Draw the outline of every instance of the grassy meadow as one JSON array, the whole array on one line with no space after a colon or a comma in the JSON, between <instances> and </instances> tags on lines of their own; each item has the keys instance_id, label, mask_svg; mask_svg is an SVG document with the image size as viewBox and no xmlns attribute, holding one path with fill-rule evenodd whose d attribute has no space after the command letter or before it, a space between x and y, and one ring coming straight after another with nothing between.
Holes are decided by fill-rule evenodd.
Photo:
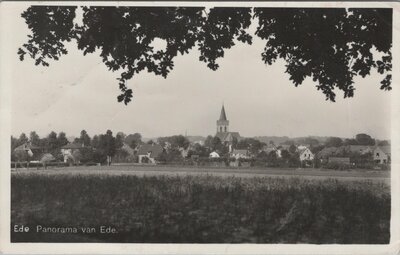
<instances>
[{"instance_id":1,"label":"grassy meadow","mask_svg":"<svg viewBox=\"0 0 400 255\"><path fill-rule=\"evenodd\" d=\"M258 177L248 178L211 176L166 176L102 175L63 175L13 174L11 180L11 242L96 242L194 243L305 243L326 244L331 243L350 244L381 244L390 242L390 188L387 184L364 181L310 180L295 177L291 178ZM89 233L62 234L58 233L15 233L12 229L15 224L28 226L33 230L38 225L56 227L91 227L110 226L118 230L115 234Z\"/></svg>"}]
</instances>

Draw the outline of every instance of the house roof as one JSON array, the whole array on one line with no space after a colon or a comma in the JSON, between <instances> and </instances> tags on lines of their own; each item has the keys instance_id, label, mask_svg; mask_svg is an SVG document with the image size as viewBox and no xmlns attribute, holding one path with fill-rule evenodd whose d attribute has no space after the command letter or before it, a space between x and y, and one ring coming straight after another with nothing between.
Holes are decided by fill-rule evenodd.
<instances>
[{"instance_id":1,"label":"house roof","mask_svg":"<svg viewBox=\"0 0 400 255\"><path fill-rule=\"evenodd\" d=\"M307 150L312 153L310 149L308 148L303 148L299 150L299 154L301 154L307 151Z\"/></svg>"},{"instance_id":2,"label":"house roof","mask_svg":"<svg viewBox=\"0 0 400 255\"><path fill-rule=\"evenodd\" d=\"M26 142L28 143L25 143L15 148L14 151L24 151L29 150L40 149L42 148L37 146L30 144L32 143Z\"/></svg>"},{"instance_id":3,"label":"house roof","mask_svg":"<svg viewBox=\"0 0 400 255\"><path fill-rule=\"evenodd\" d=\"M390 155L391 153L391 146L378 146L377 148L381 149L385 154Z\"/></svg>"},{"instance_id":4,"label":"house roof","mask_svg":"<svg viewBox=\"0 0 400 255\"><path fill-rule=\"evenodd\" d=\"M212 152L208 155L211 157L220 157L220 155L215 151Z\"/></svg>"},{"instance_id":5,"label":"house roof","mask_svg":"<svg viewBox=\"0 0 400 255\"><path fill-rule=\"evenodd\" d=\"M135 149L131 148L128 144L124 143L123 144L121 148L121 150L125 151L130 155L134 155L135 153Z\"/></svg>"},{"instance_id":6,"label":"house roof","mask_svg":"<svg viewBox=\"0 0 400 255\"><path fill-rule=\"evenodd\" d=\"M56 160L54 156L53 155L49 153L47 153L43 154L40 158L40 161L43 162L47 162Z\"/></svg>"},{"instance_id":7,"label":"house roof","mask_svg":"<svg viewBox=\"0 0 400 255\"><path fill-rule=\"evenodd\" d=\"M325 147L327 148L323 148L318 154L317 153L318 157L323 158L335 155L338 149L337 147Z\"/></svg>"},{"instance_id":8,"label":"house roof","mask_svg":"<svg viewBox=\"0 0 400 255\"><path fill-rule=\"evenodd\" d=\"M79 149L83 147L83 144L79 143L69 143L69 144L62 146L61 149Z\"/></svg>"},{"instance_id":9,"label":"house roof","mask_svg":"<svg viewBox=\"0 0 400 255\"><path fill-rule=\"evenodd\" d=\"M234 138L238 139L238 140L240 139L240 135L239 132L217 132L216 137L218 137L221 141L222 142L228 141Z\"/></svg>"},{"instance_id":10,"label":"house roof","mask_svg":"<svg viewBox=\"0 0 400 255\"><path fill-rule=\"evenodd\" d=\"M285 150L289 150L291 146L292 145L285 144L281 144L278 146Z\"/></svg>"},{"instance_id":11,"label":"house roof","mask_svg":"<svg viewBox=\"0 0 400 255\"><path fill-rule=\"evenodd\" d=\"M360 145L350 145L344 149L351 152L360 152L364 153L365 152L372 151L372 146Z\"/></svg>"},{"instance_id":12,"label":"house roof","mask_svg":"<svg viewBox=\"0 0 400 255\"><path fill-rule=\"evenodd\" d=\"M244 155L248 154L248 150L244 149L234 149L232 152L232 154L244 154Z\"/></svg>"},{"instance_id":13,"label":"house roof","mask_svg":"<svg viewBox=\"0 0 400 255\"><path fill-rule=\"evenodd\" d=\"M138 155L148 155L149 152L151 154L149 155L153 158L155 158L159 156L163 151L163 149L161 145L157 144L144 144L140 146L138 151Z\"/></svg>"}]
</instances>

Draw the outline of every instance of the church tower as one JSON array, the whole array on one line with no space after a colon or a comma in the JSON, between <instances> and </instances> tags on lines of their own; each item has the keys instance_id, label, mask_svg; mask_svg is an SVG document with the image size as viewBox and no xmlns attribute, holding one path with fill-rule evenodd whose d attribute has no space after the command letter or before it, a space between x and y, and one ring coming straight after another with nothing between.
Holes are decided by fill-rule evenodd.
<instances>
[{"instance_id":1,"label":"church tower","mask_svg":"<svg viewBox=\"0 0 400 255\"><path fill-rule=\"evenodd\" d=\"M219 120L217 120L217 133L224 133L229 132L229 121L227 119L224 107L224 105L223 104L221 111Z\"/></svg>"}]
</instances>

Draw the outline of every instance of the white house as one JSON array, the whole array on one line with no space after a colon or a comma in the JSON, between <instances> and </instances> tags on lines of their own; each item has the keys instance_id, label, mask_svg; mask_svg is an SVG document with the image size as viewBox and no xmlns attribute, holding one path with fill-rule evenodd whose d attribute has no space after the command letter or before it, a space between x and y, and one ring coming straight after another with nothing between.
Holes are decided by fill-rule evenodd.
<instances>
[{"instance_id":1,"label":"white house","mask_svg":"<svg viewBox=\"0 0 400 255\"><path fill-rule=\"evenodd\" d=\"M379 146L375 148L373 152L373 157L375 162L381 164L387 164L391 162L391 150L390 146Z\"/></svg>"},{"instance_id":2,"label":"white house","mask_svg":"<svg viewBox=\"0 0 400 255\"><path fill-rule=\"evenodd\" d=\"M220 155L216 152L214 151L209 154L209 158L220 158Z\"/></svg>"},{"instance_id":3,"label":"white house","mask_svg":"<svg viewBox=\"0 0 400 255\"><path fill-rule=\"evenodd\" d=\"M83 144L79 143L71 143L61 147L61 151L65 163L70 162L80 163L79 162L79 158L76 158L76 153L80 152L80 150L84 147Z\"/></svg>"},{"instance_id":4,"label":"white house","mask_svg":"<svg viewBox=\"0 0 400 255\"><path fill-rule=\"evenodd\" d=\"M162 146L158 144L144 144L140 146L138 152L138 159L139 163L146 163L155 164L156 162L157 157L158 157L162 154L163 150L164 150Z\"/></svg>"},{"instance_id":5,"label":"white house","mask_svg":"<svg viewBox=\"0 0 400 255\"><path fill-rule=\"evenodd\" d=\"M301 161L308 160L312 160L314 159L314 155L309 148L305 148L305 149L299 151L300 162Z\"/></svg>"}]
</instances>

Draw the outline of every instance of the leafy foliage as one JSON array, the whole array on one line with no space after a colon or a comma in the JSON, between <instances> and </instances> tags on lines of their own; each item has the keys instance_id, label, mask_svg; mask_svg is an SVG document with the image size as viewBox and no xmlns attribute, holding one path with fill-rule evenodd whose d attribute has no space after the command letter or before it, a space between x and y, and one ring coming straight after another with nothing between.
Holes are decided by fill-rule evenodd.
<instances>
[{"instance_id":1,"label":"leafy foliage","mask_svg":"<svg viewBox=\"0 0 400 255\"><path fill-rule=\"evenodd\" d=\"M317 8L303 9L299 8L275 9L255 8L255 16L258 17L259 23L256 34L268 42L262 55L264 63L271 65L279 58L286 60L286 70L296 87L302 83L306 77L311 77L314 81L318 82L317 89L322 91L330 101L335 101L334 87L344 91L344 97L352 97L354 93L353 78L357 75L364 77L370 74L371 68L376 68L380 74L390 72L391 68L392 22L392 9L343 9L327 8L321 9ZM388 74L382 84L382 89L390 90L391 75ZM385 53L381 60L375 60L372 52L373 48L380 52Z\"/></svg>"},{"instance_id":2,"label":"leafy foliage","mask_svg":"<svg viewBox=\"0 0 400 255\"><path fill-rule=\"evenodd\" d=\"M58 60L60 56L67 53L64 43L76 39L78 49L83 51L85 55L99 50L101 58L110 71L120 71L119 86L121 93L117 99L126 104L131 101L133 92L127 86L127 82L136 74L145 70L165 78L174 67L174 58L179 54L186 54L197 45L200 55L199 60L206 63L211 70L218 70L217 59L224 57L225 50L234 46L236 41L252 44L252 37L247 31L253 21L259 21L255 34L267 42L261 59L269 66L279 58L286 62L286 70L295 86L300 85L307 77L311 77L317 84L317 89L322 91L330 101L335 101L335 88L343 91L345 98L354 96L353 78L358 75L366 77L374 67L381 74L386 74L380 88L384 90L391 90L392 9L386 9L302 8L212 8L208 10L202 7L83 7L83 26L74 23L77 7L63 6L30 6L22 15L31 31L28 41L17 51L22 61L27 52L37 65L49 66L48 59ZM153 42L157 39L164 41L166 45L164 49L154 49ZM381 59L374 59L373 49L382 54Z\"/></svg>"}]
</instances>

